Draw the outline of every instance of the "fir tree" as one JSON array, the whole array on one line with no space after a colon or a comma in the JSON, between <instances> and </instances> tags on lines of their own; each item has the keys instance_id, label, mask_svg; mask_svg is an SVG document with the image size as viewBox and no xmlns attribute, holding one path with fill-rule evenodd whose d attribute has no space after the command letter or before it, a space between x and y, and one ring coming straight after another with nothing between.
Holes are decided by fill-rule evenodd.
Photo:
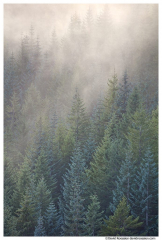
<instances>
[{"instance_id":1,"label":"fir tree","mask_svg":"<svg viewBox=\"0 0 162 240\"><path fill-rule=\"evenodd\" d=\"M129 206L127 206L126 199L127 198L123 197L116 209L113 216L110 216L108 220L103 220L105 221L105 225L102 226L101 233L102 236L130 236L139 235L141 228L141 227L143 223L141 222L137 222L139 221L139 217L138 217L134 219L132 215L129 215L129 210L130 212Z\"/></svg>"},{"instance_id":2,"label":"fir tree","mask_svg":"<svg viewBox=\"0 0 162 240\"><path fill-rule=\"evenodd\" d=\"M51 201L51 193L49 189L47 187L44 177L42 177L38 182L37 187L36 185L35 196L35 200L34 202L37 214L41 211L42 216L44 216L45 212L46 212L49 205Z\"/></svg>"},{"instance_id":3,"label":"fir tree","mask_svg":"<svg viewBox=\"0 0 162 240\"><path fill-rule=\"evenodd\" d=\"M73 155L71 159L71 163L64 176L63 196L64 200L64 223L63 227L64 235L76 236L80 236L84 234L83 229L83 224L85 212L84 205L84 192L85 184L84 177L85 165L85 161L83 158L79 147L76 147L76 148Z\"/></svg>"},{"instance_id":4,"label":"fir tree","mask_svg":"<svg viewBox=\"0 0 162 240\"><path fill-rule=\"evenodd\" d=\"M100 211L100 204L98 200L97 195L92 195L90 196L91 202L92 203L88 205L88 209L85 215L85 227L86 231L85 235L91 236L95 236L98 235L98 230L99 232L102 222L102 216L103 212Z\"/></svg>"},{"instance_id":5,"label":"fir tree","mask_svg":"<svg viewBox=\"0 0 162 240\"><path fill-rule=\"evenodd\" d=\"M104 121L106 125L109 120L111 116L111 114L115 109L115 101L117 93L118 87L117 85L118 81L117 75L115 72L111 79L108 80L108 88L105 98L104 105L105 109L104 114Z\"/></svg>"},{"instance_id":6,"label":"fir tree","mask_svg":"<svg viewBox=\"0 0 162 240\"><path fill-rule=\"evenodd\" d=\"M133 215L135 216L139 215L145 225L145 229L148 235L152 227L155 223L158 217L158 213L157 209L158 203L158 177L156 164L154 162L153 157L149 148L146 151L144 158L142 160L138 170L135 176L135 181L132 187L132 193L130 194L131 210Z\"/></svg>"},{"instance_id":7,"label":"fir tree","mask_svg":"<svg viewBox=\"0 0 162 240\"><path fill-rule=\"evenodd\" d=\"M58 213L56 208L54 204L52 203L54 202L50 202L50 203L46 211L44 216L45 224L45 229L48 237L49 236L57 236L58 232Z\"/></svg>"},{"instance_id":8,"label":"fir tree","mask_svg":"<svg viewBox=\"0 0 162 240\"><path fill-rule=\"evenodd\" d=\"M20 207L17 211L18 218L17 221L17 227L19 231L21 236L33 236L34 232L34 227L36 223L35 209L33 200L31 195L29 191L29 189L28 188L23 196L22 201L21 199Z\"/></svg>"},{"instance_id":9,"label":"fir tree","mask_svg":"<svg viewBox=\"0 0 162 240\"><path fill-rule=\"evenodd\" d=\"M131 187L133 184L134 177L135 171L136 168L134 163L132 160L132 155L130 150L128 149L126 154L126 158L122 161L120 170L119 172L119 176L117 176L116 187L117 188L113 190L113 201L114 202L110 203L110 208L113 213L114 213L116 208L123 196L126 196L127 204L128 206L130 199Z\"/></svg>"},{"instance_id":10,"label":"fir tree","mask_svg":"<svg viewBox=\"0 0 162 240\"><path fill-rule=\"evenodd\" d=\"M87 130L88 119L87 118L83 102L80 97L80 96L77 90L76 91L73 102L71 112L69 116L69 122L70 128L71 128L73 132L75 137L75 141L78 142L83 143L85 141L87 134L86 130Z\"/></svg>"},{"instance_id":11,"label":"fir tree","mask_svg":"<svg viewBox=\"0 0 162 240\"><path fill-rule=\"evenodd\" d=\"M8 204L7 205L5 201L4 204L4 236L18 236L19 234L19 233L16 228L17 224L17 219L16 217L12 215L12 206L11 208Z\"/></svg>"},{"instance_id":12,"label":"fir tree","mask_svg":"<svg viewBox=\"0 0 162 240\"><path fill-rule=\"evenodd\" d=\"M40 215L37 222L37 226L35 227L34 236L46 236L45 228L44 225L43 221L43 217Z\"/></svg>"}]
</instances>

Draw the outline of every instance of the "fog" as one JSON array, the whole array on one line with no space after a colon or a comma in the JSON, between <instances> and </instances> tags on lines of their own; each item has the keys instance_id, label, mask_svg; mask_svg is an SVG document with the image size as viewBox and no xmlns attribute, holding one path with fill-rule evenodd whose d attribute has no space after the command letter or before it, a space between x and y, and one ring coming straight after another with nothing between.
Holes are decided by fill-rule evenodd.
<instances>
[{"instance_id":1,"label":"fog","mask_svg":"<svg viewBox=\"0 0 162 240\"><path fill-rule=\"evenodd\" d=\"M72 97L77 87L88 109L92 109L97 98L101 92L104 92L108 79L116 72L120 83L124 72L127 69L129 81L135 84L136 82L143 81L147 82L151 79L155 91L157 90L158 74L158 4L4 4L4 35L5 55L11 56L12 52L18 62L23 40L27 35L30 40L30 30L32 25L33 32L34 45L38 40L41 51L40 66L37 61L35 64L39 69L34 76L30 76L29 83L34 82L36 88L40 93L41 97L48 97L61 104L69 111L71 105ZM52 90L55 94L56 86L54 83L61 81L61 86L57 92L57 97L52 97ZM52 41L52 36L53 30L55 34ZM31 84L26 84L27 89ZM62 108L59 105L58 109Z\"/></svg>"}]
</instances>

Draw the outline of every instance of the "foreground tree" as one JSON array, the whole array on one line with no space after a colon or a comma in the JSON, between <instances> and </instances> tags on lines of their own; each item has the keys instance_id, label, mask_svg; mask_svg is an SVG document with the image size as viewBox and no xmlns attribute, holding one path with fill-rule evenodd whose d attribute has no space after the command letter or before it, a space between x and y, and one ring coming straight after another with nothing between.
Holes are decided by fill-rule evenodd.
<instances>
[{"instance_id":1,"label":"foreground tree","mask_svg":"<svg viewBox=\"0 0 162 240\"><path fill-rule=\"evenodd\" d=\"M85 182L84 177L85 165L85 161L82 156L82 154L79 147L77 146L71 159L71 163L69 168L64 176L63 196L64 200L64 223L63 227L64 235L77 236L79 236L84 235L83 226L84 217L85 213L84 204L84 194Z\"/></svg>"},{"instance_id":2,"label":"foreground tree","mask_svg":"<svg viewBox=\"0 0 162 240\"><path fill-rule=\"evenodd\" d=\"M91 202L88 206L88 209L86 213L85 219L85 223L86 235L91 236L96 236L98 232L100 229L102 222L102 216L103 212L104 211L100 212L100 204L98 200L97 195L92 195L90 196Z\"/></svg>"},{"instance_id":3,"label":"foreground tree","mask_svg":"<svg viewBox=\"0 0 162 240\"><path fill-rule=\"evenodd\" d=\"M113 216L110 216L108 220L104 220L105 224L105 225L102 226L101 233L102 236L131 236L138 235L140 234L140 230L143 223L141 222L137 222L139 221L139 217L138 217L134 219L132 215L129 215L129 210L130 212L129 206L127 206L126 199L127 198L123 197L116 209L116 210Z\"/></svg>"}]
</instances>

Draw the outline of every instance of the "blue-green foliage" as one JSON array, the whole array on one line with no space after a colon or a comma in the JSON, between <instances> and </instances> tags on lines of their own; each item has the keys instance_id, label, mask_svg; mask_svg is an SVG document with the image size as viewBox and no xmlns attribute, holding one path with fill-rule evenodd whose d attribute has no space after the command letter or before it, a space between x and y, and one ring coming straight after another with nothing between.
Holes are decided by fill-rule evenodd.
<instances>
[{"instance_id":1,"label":"blue-green foliage","mask_svg":"<svg viewBox=\"0 0 162 240\"><path fill-rule=\"evenodd\" d=\"M158 217L158 212L157 208L158 204L158 178L157 167L153 159L153 156L150 150L150 148L149 147L146 151L145 155L141 162L135 175L134 182L130 196L130 201L132 214L135 216L140 216L141 220L145 223L145 228L149 234L150 230L152 230L153 223L155 224L156 221Z\"/></svg>"},{"instance_id":2,"label":"blue-green foliage","mask_svg":"<svg viewBox=\"0 0 162 240\"><path fill-rule=\"evenodd\" d=\"M84 200L84 195L85 181L84 176L85 166L85 161L79 147L77 146L75 150L71 159L71 162L67 171L64 176L63 196L64 204L64 223L63 227L64 235L76 236L80 236L84 234L83 229L83 223L85 215Z\"/></svg>"}]
</instances>

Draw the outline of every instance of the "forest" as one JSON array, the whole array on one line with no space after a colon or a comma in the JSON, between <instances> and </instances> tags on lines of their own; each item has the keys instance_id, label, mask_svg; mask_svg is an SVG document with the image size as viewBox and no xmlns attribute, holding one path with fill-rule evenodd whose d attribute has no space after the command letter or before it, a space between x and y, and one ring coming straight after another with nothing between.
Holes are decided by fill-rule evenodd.
<instances>
[{"instance_id":1,"label":"forest","mask_svg":"<svg viewBox=\"0 0 162 240\"><path fill-rule=\"evenodd\" d=\"M109 4L105 4L99 14L95 14L92 7L88 5L84 16L80 17L77 12L70 16L67 30L61 38L54 28L48 42L41 43L42 36L38 37L34 22L30 26L28 33L22 36L21 40L17 42L13 52L11 50L12 38L4 41L4 158L3 162L4 170L4 236L158 236L158 4L135 4L129 7L130 14L123 27L115 21ZM122 6L123 15L126 7Z\"/></svg>"}]
</instances>

